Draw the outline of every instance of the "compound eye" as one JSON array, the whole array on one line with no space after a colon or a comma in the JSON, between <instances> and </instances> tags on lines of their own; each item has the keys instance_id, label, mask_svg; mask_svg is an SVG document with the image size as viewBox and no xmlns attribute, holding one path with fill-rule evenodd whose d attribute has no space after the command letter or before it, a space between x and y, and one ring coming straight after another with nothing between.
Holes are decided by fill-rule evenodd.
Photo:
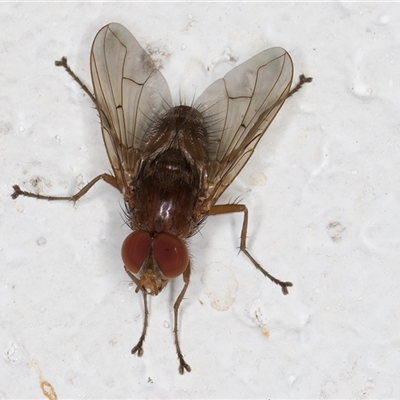
<instances>
[{"instance_id":1,"label":"compound eye","mask_svg":"<svg viewBox=\"0 0 400 400\"><path fill-rule=\"evenodd\" d=\"M124 241L122 245L121 253L124 264L128 270L134 274L137 274L142 266L150 251L151 244L151 240L150 236L148 232L140 231L135 231L128 235Z\"/></svg>"},{"instance_id":2,"label":"compound eye","mask_svg":"<svg viewBox=\"0 0 400 400\"><path fill-rule=\"evenodd\" d=\"M174 278L180 275L185 271L189 264L189 255L185 244L182 240L175 236L164 233L160 233L155 237L153 245L153 254L159 268L166 278Z\"/></svg>"}]
</instances>

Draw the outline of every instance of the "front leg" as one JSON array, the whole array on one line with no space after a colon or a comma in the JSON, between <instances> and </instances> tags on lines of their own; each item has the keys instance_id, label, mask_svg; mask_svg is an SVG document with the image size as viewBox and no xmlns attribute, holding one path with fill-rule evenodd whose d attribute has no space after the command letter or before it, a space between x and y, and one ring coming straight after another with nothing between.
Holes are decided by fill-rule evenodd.
<instances>
[{"instance_id":1,"label":"front leg","mask_svg":"<svg viewBox=\"0 0 400 400\"><path fill-rule=\"evenodd\" d=\"M132 348L131 353L132 354L136 354L140 357L144 354L143 346L147 333L149 314L147 300L147 293L143 288L142 290L144 305L144 318L142 332L140 337L136 345ZM126 272L133 281L137 286L136 292L140 291L139 286L139 280L125 267L124 267Z\"/></svg>"},{"instance_id":2,"label":"front leg","mask_svg":"<svg viewBox=\"0 0 400 400\"><path fill-rule=\"evenodd\" d=\"M179 364L179 373L184 375L185 369L187 372L191 372L191 368L189 364L187 364L184 358L180 347L178 333L178 310L183 299L186 291L188 287L190 280L190 263L189 265L183 274L184 286L177 299L174 305L174 334L176 351L178 356Z\"/></svg>"}]
</instances>

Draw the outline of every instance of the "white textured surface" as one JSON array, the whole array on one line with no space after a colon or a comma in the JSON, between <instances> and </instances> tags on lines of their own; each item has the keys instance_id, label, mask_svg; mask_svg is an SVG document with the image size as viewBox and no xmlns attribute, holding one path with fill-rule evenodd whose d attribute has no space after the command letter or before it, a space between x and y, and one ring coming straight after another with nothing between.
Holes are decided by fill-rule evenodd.
<instances>
[{"instance_id":1,"label":"white textured surface","mask_svg":"<svg viewBox=\"0 0 400 400\"><path fill-rule=\"evenodd\" d=\"M400 116L400 5L393 3L262 4L108 3L0 3L0 398L43 398L40 380L51 383L59 398L371 398L400 397L400 332ZM105 24L114 21L124 24L145 48L152 49L177 100L180 92L187 101L227 71L267 47L282 46L293 56L297 75L304 72L315 80L285 104L252 159L222 199L228 201L240 197L250 210L248 249L272 274L295 283L286 298L238 252L241 216L211 217L191 243L194 266L192 281L181 309L181 345L193 372L179 376L172 334L172 304L182 285L179 278L151 303L150 327L142 359L129 355L142 327L142 304L121 267L120 246L127 232L121 218L122 197L108 185L100 183L76 205L23 198L11 201L12 183L31 189L35 180L45 194L73 194L79 185L110 169L102 143L99 122L90 101L64 71L54 67L54 61L66 54L74 71L90 85L89 52L94 35Z\"/></svg>"}]
</instances>

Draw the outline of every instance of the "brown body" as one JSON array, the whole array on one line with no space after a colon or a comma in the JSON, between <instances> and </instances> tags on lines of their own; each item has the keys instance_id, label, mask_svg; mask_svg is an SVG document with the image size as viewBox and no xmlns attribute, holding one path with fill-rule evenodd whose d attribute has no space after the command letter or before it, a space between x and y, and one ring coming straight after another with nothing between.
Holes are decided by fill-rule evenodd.
<instances>
[{"instance_id":1,"label":"brown body","mask_svg":"<svg viewBox=\"0 0 400 400\"><path fill-rule=\"evenodd\" d=\"M182 275L184 285L174 305L174 335L180 373L192 370L183 357L178 338L178 310L190 282L190 261L185 240L197 231L201 222L209 215L241 212L244 217L241 235L240 249L264 275L280 286L285 295L292 283L281 281L270 274L253 258L246 248L248 212L244 204L215 204L249 159L259 141L287 98L312 78L301 76L300 83L290 92L294 68L290 56L284 49L276 47L263 51L234 69L209 87L194 103L192 107L181 105L173 108L169 88L163 76L156 68L150 57L126 28L119 24L113 23L102 28L95 37L92 47L90 61L94 95L70 69L65 56L55 64L65 68L95 103L100 116L104 143L114 174L103 174L96 177L75 195L68 197L46 196L24 191L14 184L13 199L21 195L49 200L79 200L98 180L104 180L122 192L127 208L128 223L132 230L122 245L122 257L128 274L137 285L136 291L143 292L145 317L141 337L131 351L141 357L148 324L147 294L156 295L165 287L169 280Z\"/></svg>"},{"instance_id":2,"label":"brown body","mask_svg":"<svg viewBox=\"0 0 400 400\"><path fill-rule=\"evenodd\" d=\"M194 109L186 106L178 106L170 110L153 128L160 133L155 137L164 141L162 148L158 147L159 143L149 143L149 149L156 149L144 155L137 176L130 184L133 193L132 200L127 195L127 203L131 219L131 226L133 230L141 230L156 234L162 232L167 232L184 239L192 235L202 216L199 216L198 210L201 205L201 193L204 189L202 186L204 167L207 142L207 135L200 113ZM192 142L189 144L197 149L197 160L187 149L187 143L188 139Z\"/></svg>"}]
</instances>

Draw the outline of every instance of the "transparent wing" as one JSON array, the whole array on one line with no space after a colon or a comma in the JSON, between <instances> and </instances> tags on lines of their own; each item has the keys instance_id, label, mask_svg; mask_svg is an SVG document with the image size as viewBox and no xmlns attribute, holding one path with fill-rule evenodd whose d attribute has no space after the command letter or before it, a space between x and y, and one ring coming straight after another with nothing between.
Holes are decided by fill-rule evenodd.
<instances>
[{"instance_id":1,"label":"transparent wing","mask_svg":"<svg viewBox=\"0 0 400 400\"><path fill-rule=\"evenodd\" d=\"M148 140L150 126L172 103L169 88L163 76L156 68L148 53L144 50L129 31L121 25L116 23L112 23L102 28L95 37L92 47L90 60L92 81L102 126L103 138L110 162L121 187L135 174L138 160Z\"/></svg>"},{"instance_id":2,"label":"transparent wing","mask_svg":"<svg viewBox=\"0 0 400 400\"><path fill-rule=\"evenodd\" d=\"M232 70L221 79L209 86L196 102L195 106L203 115L209 135L208 160L206 167L209 182L208 197L214 204L244 166L252 154L257 144L283 104L288 95L291 86L293 74L293 64L289 55L283 48L271 48L260 53Z\"/></svg>"}]
</instances>

